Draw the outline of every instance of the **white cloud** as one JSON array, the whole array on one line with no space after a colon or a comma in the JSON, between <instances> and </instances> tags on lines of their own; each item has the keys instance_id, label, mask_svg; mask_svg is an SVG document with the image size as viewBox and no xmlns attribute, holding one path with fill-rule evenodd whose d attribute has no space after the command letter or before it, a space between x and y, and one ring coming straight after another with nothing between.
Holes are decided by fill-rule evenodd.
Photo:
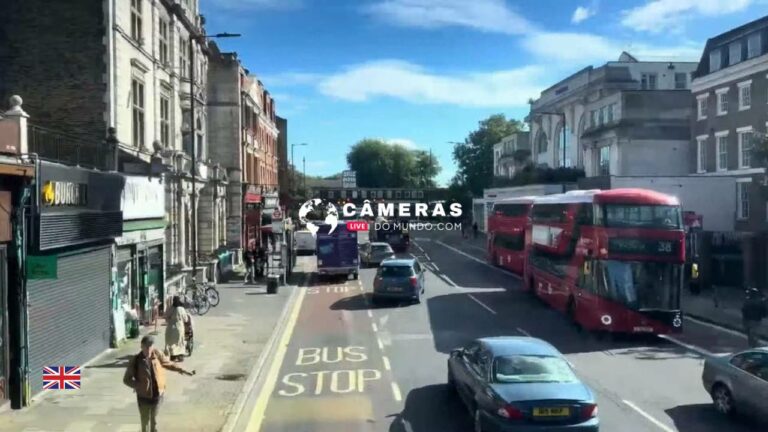
<instances>
[{"instance_id":1,"label":"white cloud","mask_svg":"<svg viewBox=\"0 0 768 432\"><path fill-rule=\"evenodd\" d=\"M391 60L370 62L353 66L342 72L327 77L320 82L319 87L320 92L328 96L346 101L363 102L378 97L390 97L417 104L449 104L468 107L497 107L526 106L529 97L537 95L545 87L542 83L544 68L536 66L526 66L521 68L491 72L444 75L432 73L417 65L402 61Z\"/></svg>"},{"instance_id":2,"label":"white cloud","mask_svg":"<svg viewBox=\"0 0 768 432\"><path fill-rule=\"evenodd\" d=\"M624 11L621 23L625 26L635 30L656 33L671 29L679 30L685 21L698 16L709 16L713 17L745 10L754 0L652 0L640 6Z\"/></svg>"},{"instance_id":3,"label":"white cloud","mask_svg":"<svg viewBox=\"0 0 768 432\"><path fill-rule=\"evenodd\" d=\"M434 28L452 26L468 27L483 31L510 34L520 34L533 30L533 25L509 7L504 0L382 0L364 8L365 12L392 24L409 27Z\"/></svg>"},{"instance_id":4,"label":"white cloud","mask_svg":"<svg viewBox=\"0 0 768 432\"><path fill-rule=\"evenodd\" d=\"M294 9L303 6L303 0L207 0L211 7L232 10L244 11L245 10L268 9Z\"/></svg>"},{"instance_id":5,"label":"white cloud","mask_svg":"<svg viewBox=\"0 0 768 432\"><path fill-rule=\"evenodd\" d=\"M414 149L418 148L417 144L413 141L409 139L403 138L394 138L390 139L384 139L384 140L387 144L394 145L399 145L406 148L410 149Z\"/></svg>"},{"instance_id":6,"label":"white cloud","mask_svg":"<svg viewBox=\"0 0 768 432\"><path fill-rule=\"evenodd\" d=\"M701 46L690 43L684 43L678 46L668 47L608 39L602 36L587 33L553 32L532 33L522 41L523 47L532 54L540 58L544 61L552 61L586 67L591 64L599 63L611 60L617 60L622 51L627 51L642 60L658 60L695 61L699 59L701 52Z\"/></svg>"},{"instance_id":7,"label":"white cloud","mask_svg":"<svg viewBox=\"0 0 768 432\"><path fill-rule=\"evenodd\" d=\"M590 7L578 6L575 10L572 16L571 23L578 24L595 15L596 13L596 8Z\"/></svg>"},{"instance_id":8,"label":"white cloud","mask_svg":"<svg viewBox=\"0 0 768 432\"><path fill-rule=\"evenodd\" d=\"M274 75L266 75L261 77L260 79L267 88L283 87L302 85L309 85L316 84L323 76L319 74L302 72L288 72Z\"/></svg>"}]
</instances>

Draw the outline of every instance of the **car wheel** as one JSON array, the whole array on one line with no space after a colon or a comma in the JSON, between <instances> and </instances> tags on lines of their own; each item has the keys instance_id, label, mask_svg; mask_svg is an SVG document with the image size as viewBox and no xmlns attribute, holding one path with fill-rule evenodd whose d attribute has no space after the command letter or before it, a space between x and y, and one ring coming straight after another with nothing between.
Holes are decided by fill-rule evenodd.
<instances>
[{"instance_id":1,"label":"car wheel","mask_svg":"<svg viewBox=\"0 0 768 432\"><path fill-rule=\"evenodd\" d=\"M416 298L415 296L414 301L416 304L420 304L421 303L420 294L417 293Z\"/></svg>"},{"instance_id":2,"label":"car wheel","mask_svg":"<svg viewBox=\"0 0 768 432\"><path fill-rule=\"evenodd\" d=\"M357 280L359 276L357 272L353 274L353 279L356 280Z\"/></svg>"},{"instance_id":3,"label":"car wheel","mask_svg":"<svg viewBox=\"0 0 768 432\"><path fill-rule=\"evenodd\" d=\"M474 432L483 432L482 418L480 410L477 408L475 408L473 416L474 422L474 426L473 428Z\"/></svg>"},{"instance_id":4,"label":"car wheel","mask_svg":"<svg viewBox=\"0 0 768 432\"><path fill-rule=\"evenodd\" d=\"M734 411L734 402L730 390L724 385L720 384L716 384L713 389L712 394L713 403L715 410L724 415L732 415Z\"/></svg>"}]
</instances>

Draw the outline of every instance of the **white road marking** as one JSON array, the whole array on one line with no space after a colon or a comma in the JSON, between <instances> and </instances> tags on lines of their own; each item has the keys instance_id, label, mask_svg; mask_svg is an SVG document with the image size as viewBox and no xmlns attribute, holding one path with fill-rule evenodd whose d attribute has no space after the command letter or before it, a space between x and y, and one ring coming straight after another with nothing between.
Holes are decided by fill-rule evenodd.
<instances>
[{"instance_id":1,"label":"white road marking","mask_svg":"<svg viewBox=\"0 0 768 432\"><path fill-rule=\"evenodd\" d=\"M405 431L406 432L413 432L413 430L411 424L405 419L401 417L400 419L402 424Z\"/></svg>"},{"instance_id":2,"label":"white road marking","mask_svg":"<svg viewBox=\"0 0 768 432\"><path fill-rule=\"evenodd\" d=\"M431 265L434 267L435 271L439 272L440 270L436 263L432 262Z\"/></svg>"},{"instance_id":3,"label":"white road marking","mask_svg":"<svg viewBox=\"0 0 768 432\"><path fill-rule=\"evenodd\" d=\"M473 248L477 250L479 250L485 253L486 252L487 252L485 248L482 248L477 246L471 245L467 245L467 247L469 247Z\"/></svg>"},{"instance_id":4,"label":"white road marking","mask_svg":"<svg viewBox=\"0 0 768 432\"><path fill-rule=\"evenodd\" d=\"M376 323L372 323L372 328L374 332L378 332L378 328Z\"/></svg>"},{"instance_id":5,"label":"white road marking","mask_svg":"<svg viewBox=\"0 0 768 432\"><path fill-rule=\"evenodd\" d=\"M431 260L429 256L427 255L429 254L424 253L424 255L425 259L429 261Z\"/></svg>"},{"instance_id":6,"label":"white road marking","mask_svg":"<svg viewBox=\"0 0 768 432\"><path fill-rule=\"evenodd\" d=\"M493 309L486 305L482 302L476 298L471 294L468 294L469 297L484 308L490 312L495 315L496 313Z\"/></svg>"},{"instance_id":7,"label":"white road marking","mask_svg":"<svg viewBox=\"0 0 768 432\"><path fill-rule=\"evenodd\" d=\"M389 357L383 356L383 361L385 369L389 371L391 368L390 362L388 358Z\"/></svg>"},{"instance_id":8,"label":"white road marking","mask_svg":"<svg viewBox=\"0 0 768 432\"><path fill-rule=\"evenodd\" d=\"M672 336L668 335L660 335L659 337L667 340L686 349L697 353L705 357L713 356L715 354L705 349L683 342Z\"/></svg>"},{"instance_id":9,"label":"white road marking","mask_svg":"<svg viewBox=\"0 0 768 432\"><path fill-rule=\"evenodd\" d=\"M373 315L371 310L369 309L368 308L367 313L370 318L373 318Z\"/></svg>"},{"instance_id":10,"label":"white road marking","mask_svg":"<svg viewBox=\"0 0 768 432\"><path fill-rule=\"evenodd\" d=\"M474 261L501 272L520 280L523 279L519 276L505 269L493 266L485 261L477 258L460 250L441 241L435 242L445 247Z\"/></svg>"},{"instance_id":11,"label":"white road marking","mask_svg":"<svg viewBox=\"0 0 768 432\"><path fill-rule=\"evenodd\" d=\"M384 348L383 342L382 342L381 338L377 337L377 342L379 349L383 350Z\"/></svg>"},{"instance_id":12,"label":"white road marking","mask_svg":"<svg viewBox=\"0 0 768 432\"><path fill-rule=\"evenodd\" d=\"M709 327L713 329L721 331L746 340L748 338L745 334L728 328L722 327L712 323L700 320L696 318L686 314L684 319L695 322L698 324ZM763 343L768 344L768 341L762 340Z\"/></svg>"},{"instance_id":13,"label":"white road marking","mask_svg":"<svg viewBox=\"0 0 768 432\"><path fill-rule=\"evenodd\" d=\"M651 422L662 430L666 432L676 432L676 431L658 420L654 418L654 417L647 413L630 401L626 400L623 400L624 403L631 408Z\"/></svg>"},{"instance_id":14,"label":"white road marking","mask_svg":"<svg viewBox=\"0 0 768 432\"><path fill-rule=\"evenodd\" d=\"M400 390L400 389L397 383L393 381L391 384L392 386L392 390L395 400L399 402L402 400L402 396Z\"/></svg>"},{"instance_id":15,"label":"white road marking","mask_svg":"<svg viewBox=\"0 0 768 432\"><path fill-rule=\"evenodd\" d=\"M529 333L525 330L519 327L517 327L517 331L528 337L531 337L530 333Z\"/></svg>"},{"instance_id":16,"label":"white road marking","mask_svg":"<svg viewBox=\"0 0 768 432\"><path fill-rule=\"evenodd\" d=\"M451 285L456 288L458 288L458 285L453 281L446 275L443 274L442 277Z\"/></svg>"}]
</instances>

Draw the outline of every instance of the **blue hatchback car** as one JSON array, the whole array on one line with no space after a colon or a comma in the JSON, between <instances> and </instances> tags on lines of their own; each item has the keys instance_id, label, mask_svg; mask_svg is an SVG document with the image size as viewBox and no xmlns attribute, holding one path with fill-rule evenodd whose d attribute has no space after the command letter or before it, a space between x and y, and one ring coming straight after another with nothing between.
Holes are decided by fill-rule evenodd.
<instances>
[{"instance_id":1,"label":"blue hatchback car","mask_svg":"<svg viewBox=\"0 0 768 432\"><path fill-rule=\"evenodd\" d=\"M554 346L542 340L528 337L493 337L477 339L463 348L454 350L448 360L448 381L470 410L473 417L475 431L524 432L595 432L599 430L598 408L592 391L577 377L568 361Z\"/></svg>"},{"instance_id":2,"label":"blue hatchback car","mask_svg":"<svg viewBox=\"0 0 768 432\"><path fill-rule=\"evenodd\" d=\"M372 301L375 303L383 299L412 300L417 303L420 303L421 296L424 292L424 269L420 264L416 258L411 257L409 258L401 258L387 259L381 262L373 283L373 290Z\"/></svg>"}]
</instances>

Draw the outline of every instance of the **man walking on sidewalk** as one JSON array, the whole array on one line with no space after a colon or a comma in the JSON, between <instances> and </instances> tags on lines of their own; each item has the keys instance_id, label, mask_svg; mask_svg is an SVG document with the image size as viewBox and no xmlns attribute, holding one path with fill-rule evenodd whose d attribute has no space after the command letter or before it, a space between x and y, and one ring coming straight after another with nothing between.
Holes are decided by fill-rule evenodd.
<instances>
[{"instance_id":1,"label":"man walking on sidewalk","mask_svg":"<svg viewBox=\"0 0 768 432\"><path fill-rule=\"evenodd\" d=\"M253 250L249 248L243 250L243 260L245 267L246 272L245 274L243 284L253 282L254 278L254 260L255 258Z\"/></svg>"},{"instance_id":2,"label":"man walking on sidewalk","mask_svg":"<svg viewBox=\"0 0 768 432\"><path fill-rule=\"evenodd\" d=\"M126 369L123 380L124 384L131 388L136 392L142 432L157 432L157 414L166 386L164 369L176 371L186 375L194 375L196 371L189 371L169 360L161 351L154 348L154 337L146 334L141 341L141 351L132 357Z\"/></svg>"},{"instance_id":3,"label":"man walking on sidewalk","mask_svg":"<svg viewBox=\"0 0 768 432\"><path fill-rule=\"evenodd\" d=\"M758 289L753 287L748 289L746 293L746 298L742 310L743 323L749 346L753 348L759 346L759 335L756 333L762 321L768 314L768 309L766 306L766 298Z\"/></svg>"}]
</instances>

